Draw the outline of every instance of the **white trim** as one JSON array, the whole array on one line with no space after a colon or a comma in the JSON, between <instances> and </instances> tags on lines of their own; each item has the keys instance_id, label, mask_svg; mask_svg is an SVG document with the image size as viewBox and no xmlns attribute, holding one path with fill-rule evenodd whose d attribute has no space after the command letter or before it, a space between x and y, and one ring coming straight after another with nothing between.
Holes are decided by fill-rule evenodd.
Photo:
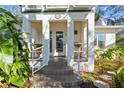
<instances>
[{"instance_id":1,"label":"white trim","mask_svg":"<svg viewBox=\"0 0 124 93\"><path fill-rule=\"evenodd\" d=\"M95 29L117 29L124 28L124 26L95 26Z\"/></svg>"}]
</instances>

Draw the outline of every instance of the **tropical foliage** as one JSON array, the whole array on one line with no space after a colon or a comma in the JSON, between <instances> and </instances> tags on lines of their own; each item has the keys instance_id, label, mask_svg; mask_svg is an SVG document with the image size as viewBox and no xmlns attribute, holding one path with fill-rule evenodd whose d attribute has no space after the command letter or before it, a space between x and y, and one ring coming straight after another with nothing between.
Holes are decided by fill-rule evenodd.
<instances>
[{"instance_id":1,"label":"tropical foliage","mask_svg":"<svg viewBox=\"0 0 124 93\"><path fill-rule=\"evenodd\" d=\"M124 48L124 38L123 37L121 38L117 38L116 43L117 45L123 48Z\"/></svg>"},{"instance_id":2,"label":"tropical foliage","mask_svg":"<svg viewBox=\"0 0 124 93\"><path fill-rule=\"evenodd\" d=\"M0 81L2 82L6 82L7 84L11 84L16 86L19 87L25 87L24 81L30 76L30 69L27 63L21 62L16 62L12 64L8 64L5 62L0 60Z\"/></svg>"},{"instance_id":3,"label":"tropical foliage","mask_svg":"<svg viewBox=\"0 0 124 93\"><path fill-rule=\"evenodd\" d=\"M116 41L116 43L124 42L124 38L118 38Z\"/></svg>"},{"instance_id":4,"label":"tropical foliage","mask_svg":"<svg viewBox=\"0 0 124 93\"><path fill-rule=\"evenodd\" d=\"M117 83L118 87L120 87L124 88L124 66L123 66L119 68L118 69L116 73L116 76L115 76Z\"/></svg>"},{"instance_id":5,"label":"tropical foliage","mask_svg":"<svg viewBox=\"0 0 124 93\"><path fill-rule=\"evenodd\" d=\"M118 46L113 46L111 47L110 47L106 49L95 49L94 53L95 51L95 56L96 60L99 59L113 60L122 60L123 62L124 58L124 48L122 48Z\"/></svg>"},{"instance_id":6,"label":"tropical foliage","mask_svg":"<svg viewBox=\"0 0 124 93\"><path fill-rule=\"evenodd\" d=\"M14 85L18 87L25 87L24 82L30 75L30 70L28 62L28 58L29 52L28 46L24 39L21 37L23 37L23 33L18 31L18 30L21 26L21 22L13 15L9 12L4 9L0 8L0 36L1 34L0 39L0 54L4 55L4 56L8 55L12 55L13 56L13 60L12 64L8 64L8 63L2 60L0 60L0 81L3 82L7 82L5 83Z\"/></svg>"}]
</instances>

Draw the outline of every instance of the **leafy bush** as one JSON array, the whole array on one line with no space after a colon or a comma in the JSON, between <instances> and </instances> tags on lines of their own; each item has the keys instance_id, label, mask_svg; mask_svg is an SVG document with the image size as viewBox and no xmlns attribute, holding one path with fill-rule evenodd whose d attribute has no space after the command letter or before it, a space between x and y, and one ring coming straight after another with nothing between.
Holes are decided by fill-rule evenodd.
<instances>
[{"instance_id":1,"label":"leafy bush","mask_svg":"<svg viewBox=\"0 0 124 93\"><path fill-rule=\"evenodd\" d=\"M116 40L116 44L123 43L124 43L124 38L119 38Z\"/></svg>"},{"instance_id":2,"label":"leafy bush","mask_svg":"<svg viewBox=\"0 0 124 93\"><path fill-rule=\"evenodd\" d=\"M0 8L0 53L5 54L11 54L13 57L13 62L12 64L8 64L2 60L0 60L0 81L5 82L5 83L14 85L18 87L24 87L24 80L28 78L30 75L30 71L31 73L28 62L29 51L27 42L22 38L22 34L24 33L20 32L19 32L17 27L21 27L21 23L19 22L18 18L9 12L4 9Z\"/></svg>"},{"instance_id":3,"label":"leafy bush","mask_svg":"<svg viewBox=\"0 0 124 93\"><path fill-rule=\"evenodd\" d=\"M113 60L124 60L124 48L122 48L118 46L112 46L106 49L96 49L94 50L95 56L96 59L100 59Z\"/></svg>"},{"instance_id":4,"label":"leafy bush","mask_svg":"<svg viewBox=\"0 0 124 93\"><path fill-rule=\"evenodd\" d=\"M16 85L14 86L21 87L25 87L24 81L31 75L30 71L30 67L29 69L28 64L26 64L23 62L16 62L11 65L7 64L6 62L0 61L0 81L7 82L9 84Z\"/></svg>"},{"instance_id":5,"label":"leafy bush","mask_svg":"<svg viewBox=\"0 0 124 93\"><path fill-rule=\"evenodd\" d=\"M124 88L124 66L121 67L117 70L115 78L118 80L116 80L118 87L120 87Z\"/></svg>"}]
</instances>

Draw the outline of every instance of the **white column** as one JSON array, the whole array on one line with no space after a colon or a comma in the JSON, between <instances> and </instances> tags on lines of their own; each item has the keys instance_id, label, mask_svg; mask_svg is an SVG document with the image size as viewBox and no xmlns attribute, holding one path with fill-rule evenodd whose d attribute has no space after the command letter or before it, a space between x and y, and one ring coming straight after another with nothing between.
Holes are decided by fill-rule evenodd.
<instances>
[{"instance_id":1,"label":"white column","mask_svg":"<svg viewBox=\"0 0 124 93\"><path fill-rule=\"evenodd\" d=\"M72 19L70 17L67 21L67 57L68 65L72 64L71 63L71 61L73 57L74 43L74 24Z\"/></svg>"},{"instance_id":2,"label":"white column","mask_svg":"<svg viewBox=\"0 0 124 93\"><path fill-rule=\"evenodd\" d=\"M42 28L43 26L42 35L42 39L43 51L42 49L43 57L43 61L44 65L48 65L49 58L50 52L50 46L49 48L50 44L50 35L49 24L49 20L45 19L42 20L42 26L43 24Z\"/></svg>"},{"instance_id":3,"label":"white column","mask_svg":"<svg viewBox=\"0 0 124 93\"><path fill-rule=\"evenodd\" d=\"M94 70L94 24L95 26L94 21L94 12L90 12L88 16L88 71L91 72Z\"/></svg>"},{"instance_id":4,"label":"white column","mask_svg":"<svg viewBox=\"0 0 124 93\"><path fill-rule=\"evenodd\" d=\"M31 35L25 34L28 33L32 34L31 23L29 20L29 15L24 15L23 13L23 23L22 28L23 32L27 32L24 34L23 33L23 37L28 44L29 49L31 49L30 45L31 41L30 38L31 40Z\"/></svg>"},{"instance_id":5,"label":"white column","mask_svg":"<svg viewBox=\"0 0 124 93\"><path fill-rule=\"evenodd\" d=\"M88 58L87 57L87 48L88 50L87 46L88 48L87 43L88 39L87 34L88 36L87 32L88 34L87 30L88 32L87 27L87 20L86 23L84 27L82 28L84 28L83 31L83 40L82 44L83 42L84 53L84 57Z\"/></svg>"},{"instance_id":6,"label":"white column","mask_svg":"<svg viewBox=\"0 0 124 93\"><path fill-rule=\"evenodd\" d=\"M28 15L23 15L23 23L22 28L23 32L31 33L31 22L30 24L28 17L30 16ZM29 42L30 36L31 35L26 35L25 38L27 42Z\"/></svg>"}]
</instances>

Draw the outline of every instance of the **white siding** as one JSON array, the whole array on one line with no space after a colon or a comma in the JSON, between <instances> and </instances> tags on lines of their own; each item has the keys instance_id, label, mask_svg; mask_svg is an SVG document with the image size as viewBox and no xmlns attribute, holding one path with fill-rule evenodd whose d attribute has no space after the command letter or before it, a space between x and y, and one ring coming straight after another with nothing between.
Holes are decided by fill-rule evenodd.
<instances>
[{"instance_id":1,"label":"white siding","mask_svg":"<svg viewBox=\"0 0 124 93\"><path fill-rule=\"evenodd\" d=\"M116 39L116 33L106 33L106 35L105 45L106 49L107 47L115 45Z\"/></svg>"}]
</instances>

